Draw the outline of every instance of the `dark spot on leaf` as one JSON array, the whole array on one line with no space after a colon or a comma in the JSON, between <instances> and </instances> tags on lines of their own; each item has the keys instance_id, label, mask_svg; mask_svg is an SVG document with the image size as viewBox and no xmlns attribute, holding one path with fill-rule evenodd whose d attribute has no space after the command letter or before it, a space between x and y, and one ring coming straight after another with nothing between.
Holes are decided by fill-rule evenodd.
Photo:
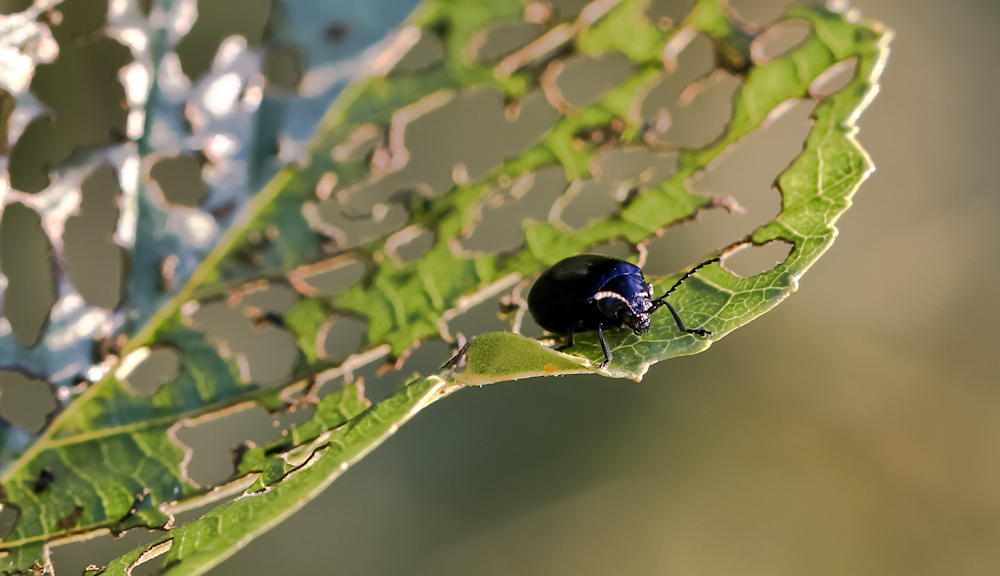
<instances>
[{"instance_id":1,"label":"dark spot on leaf","mask_svg":"<svg viewBox=\"0 0 1000 576\"><path fill-rule=\"evenodd\" d=\"M54 472L50 468L45 468L40 471L32 489L35 494L39 494L45 491L56 479Z\"/></svg>"},{"instance_id":2,"label":"dark spot on leaf","mask_svg":"<svg viewBox=\"0 0 1000 576\"><path fill-rule=\"evenodd\" d=\"M76 526L83 515L84 507L77 505L71 513L57 522L57 527L61 530L68 530Z\"/></svg>"},{"instance_id":3,"label":"dark spot on leaf","mask_svg":"<svg viewBox=\"0 0 1000 576\"><path fill-rule=\"evenodd\" d=\"M269 311L259 315L251 316L251 320L255 328L261 328L265 326L272 325L281 328L286 328L282 315L271 311Z\"/></svg>"},{"instance_id":4,"label":"dark spot on leaf","mask_svg":"<svg viewBox=\"0 0 1000 576\"><path fill-rule=\"evenodd\" d=\"M267 456L271 456L285 452L289 450L295 446L291 443L280 443L272 446L267 449L264 454Z\"/></svg>"},{"instance_id":5,"label":"dark spot on leaf","mask_svg":"<svg viewBox=\"0 0 1000 576\"><path fill-rule=\"evenodd\" d=\"M254 443L244 442L231 449L231 453L235 471L239 471L242 462L246 454L256 446Z\"/></svg>"},{"instance_id":6,"label":"dark spot on leaf","mask_svg":"<svg viewBox=\"0 0 1000 576\"><path fill-rule=\"evenodd\" d=\"M125 131L119 127L115 126L111 126L109 129L109 142L113 144L120 144L129 141L130 139Z\"/></svg>"},{"instance_id":7,"label":"dark spot on leaf","mask_svg":"<svg viewBox=\"0 0 1000 576\"><path fill-rule=\"evenodd\" d=\"M230 200L213 208L209 212L216 220L222 221L226 220L234 214L239 207L238 201Z\"/></svg>"},{"instance_id":8,"label":"dark spot on leaf","mask_svg":"<svg viewBox=\"0 0 1000 576\"><path fill-rule=\"evenodd\" d=\"M339 43L345 41L349 36L350 30L347 24L340 22L333 22L326 27L325 32L325 38L327 42L334 43Z\"/></svg>"}]
</instances>

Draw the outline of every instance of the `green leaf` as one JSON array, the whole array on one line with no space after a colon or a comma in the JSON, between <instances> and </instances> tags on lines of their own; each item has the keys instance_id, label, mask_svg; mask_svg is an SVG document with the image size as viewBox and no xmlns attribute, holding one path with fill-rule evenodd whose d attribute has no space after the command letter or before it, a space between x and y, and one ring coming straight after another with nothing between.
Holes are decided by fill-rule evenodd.
<instances>
[{"instance_id":1,"label":"green leaf","mask_svg":"<svg viewBox=\"0 0 1000 576\"><path fill-rule=\"evenodd\" d=\"M99 573L106 576L131 574L132 567L164 554L163 563L173 573L202 574L244 546L247 541L269 529L296 511L317 495L351 466L393 434L419 411L458 388L440 376L431 376L410 383L392 397L359 415L344 410L342 425L330 434L317 437L322 440L306 451L283 458L274 457L268 462L261 462L263 469L253 484L235 500L219 506L198 519L168 531L155 542L116 559ZM314 426L324 427L331 422L318 415L319 421L313 420ZM356 394L355 390L345 391L341 396ZM271 463L281 464L272 470Z\"/></svg>"},{"instance_id":2,"label":"green leaf","mask_svg":"<svg viewBox=\"0 0 1000 576\"><path fill-rule=\"evenodd\" d=\"M554 351L541 345L538 341L508 332L493 332L479 335L473 338L467 350L467 369L455 379L462 385L481 385L498 382L532 377L594 372L586 363L572 356Z\"/></svg>"},{"instance_id":3,"label":"green leaf","mask_svg":"<svg viewBox=\"0 0 1000 576\"><path fill-rule=\"evenodd\" d=\"M502 332L475 335L466 351L465 369L453 372L461 357L436 375L411 381L393 396L368 409L359 386L350 384L320 400L312 396L315 382L346 375L366 362L404 358L414 344L433 337L451 338L449 322L478 303L508 291L563 258L615 240L636 245L718 203L687 188L688 181L770 118L788 99L810 98L809 84L836 63L856 58L855 78L843 89L820 100L804 151L778 180L783 197L782 212L744 241L759 244L779 240L794 246L787 260L767 273L742 279L717 264L703 268L669 298L690 326L714 331L712 340L679 333L669 316L656 315L650 333L640 337L619 330L607 333L615 358L601 374L640 379L652 362L698 352L778 304L796 289L798 280L834 241L836 221L873 168L855 139L857 118L875 94L892 33L873 21L848 22L843 15L814 7L792 8L787 17L810 22L814 34L793 51L762 65L749 61L749 34L718 0L702 0L681 27L664 31L646 21L642 0L594 1L576 21L552 22L547 35L562 49L534 64L509 56L498 64L469 58L467 46L486 27L524 17L521 1L428 0L411 16L409 30L443 38L443 59L415 71L401 70L354 83L336 99L310 143L307 159L281 169L243 208L233 225L181 287L122 348L122 357L168 346L181 357L176 379L147 397L138 395L111 373L74 400L0 477L9 505L19 507L22 517L4 541L0 567L11 572L45 564L45 543L82 533L169 522L169 513L238 491L243 495L188 524L167 530L159 540L112 562L101 574L129 573L133 566L157 556L168 574L201 574L295 511L422 409L460 387L536 376L594 372L603 355L593 333L577 335L575 346L560 353L517 334ZM559 221L525 223L523 247L500 254L471 254L460 249L464 233L474 227L483 208L505 184L556 166L570 179L589 179L594 160L607 148L590 135L599 133L619 147L644 145L647 125L635 111L649 89L669 73L662 63L664 48L683 31L701 31L713 39L721 66L745 73L725 134L702 148L680 151L676 174L648 184L609 216L574 230ZM409 196L406 221L389 234L341 246L325 261L332 234L308 215L332 204L331 192L353 197L392 193L393 161L409 153L390 137L400 124L474 91L495 90L514 104L537 94L549 59L570 54L624 54L632 64L632 74L588 107L562 110L547 130L483 174L431 194ZM188 420L216 417L252 401L276 411L296 392L317 408L312 421L289 430L282 442L245 451L231 482L213 490L197 486L184 474L185 450L173 441L173 433ZM197 325L193 311L225 301L238 302L252 286L291 286L299 291L298 299L271 329L286 333L298 348L290 381L271 389L247 377L240 361ZM321 341L331 322L348 315L365 320L367 329L362 351L343 362L326 357ZM303 282L310 273L338 267L349 260L365 266L361 280L329 296ZM421 258L406 262L394 252L401 234L420 229L434 232L433 244ZM337 152L359 134L391 135L363 160ZM39 495L32 489L42 469L54 470L57 480ZM651 280L662 293L680 273Z\"/></svg>"}]
</instances>

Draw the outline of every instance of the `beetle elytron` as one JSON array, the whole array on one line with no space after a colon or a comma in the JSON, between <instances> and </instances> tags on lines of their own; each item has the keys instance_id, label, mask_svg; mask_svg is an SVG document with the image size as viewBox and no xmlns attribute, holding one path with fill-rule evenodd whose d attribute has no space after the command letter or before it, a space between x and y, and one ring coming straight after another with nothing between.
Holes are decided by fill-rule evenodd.
<instances>
[{"instance_id":1,"label":"beetle elytron","mask_svg":"<svg viewBox=\"0 0 1000 576\"><path fill-rule=\"evenodd\" d=\"M585 254L567 258L555 264L541 275L532 288L527 298L529 311L540 326L550 332L566 336L566 347L573 345L573 332L596 330L606 359L597 367L605 368L613 357L604 335L603 328L627 326L637 335L645 334L650 328L650 315L662 306L666 306L682 332L708 337L712 332L702 329L687 329L676 310L664 299L699 269L720 259L715 258L698 265L686 274L661 297L653 299L653 286L645 281L642 271L638 266L619 259L599 255Z\"/></svg>"}]
</instances>

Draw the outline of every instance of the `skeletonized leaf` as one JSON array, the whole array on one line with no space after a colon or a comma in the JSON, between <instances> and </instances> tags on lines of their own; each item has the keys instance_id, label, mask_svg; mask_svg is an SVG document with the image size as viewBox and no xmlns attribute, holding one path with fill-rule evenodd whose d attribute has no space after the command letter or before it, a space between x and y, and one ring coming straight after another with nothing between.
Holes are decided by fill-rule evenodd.
<instances>
[{"instance_id":1,"label":"skeletonized leaf","mask_svg":"<svg viewBox=\"0 0 1000 576\"><path fill-rule=\"evenodd\" d=\"M319 375L327 380L363 364L404 355L415 342L431 337L451 338L449 323L472 306L513 289L549 264L614 239L636 244L719 203L688 190L688 181L743 138L759 128L790 99L811 98L810 84L838 63L856 60L854 77L841 91L819 99L814 126L801 156L780 178L782 213L745 240L759 245L777 239L793 245L789 258L769 272L743 279L716 265L703 269L670 297L689 325L713 330L715 340L770 309L796 289L798 279L833 242L836 221L872 166L854 138L855 122L875 93L891 33L879 24L812 7L793 8L787 17L809 22L813 34L795 49L766 63L754 64L748 51L752 37L718 0L701 0L687 19L667 31L647 21L642 0L595 0L578 15L560 14L538 38L497 58L484 59L474 50L484 29L523 20L526 7L519 1L429 0L417 10L404 32L440 43L438 57L353 84L334 102L300 161L279 171L246 206L186 283L122 348L123 357L158 348L174 349L179 359L176 379L141 397L112 372L77 398L0 478L23 517L4 541L4 569L25 569L42 560L43 543L79 532L126 526L204 495L183 475L183 452L169 438L185 419L206 417L248 400L278 408L291 392L308 390ZM200 574L298 508L421 409L462 384L483 384L531 376L591 371L602 355L593 335L579 334L576 345L560 354L516 334L492 332L471 340L465 370L414 380L395 395L365 411L355 388L321 399L316 421L291 434L291 442L245 453L236 482L252 483L244 496L112 563L104 573L125 573L133 564L162 554L166 574ZM553 168L572 181L590 180L595 159L612 149L652 145L649 121L635 111L653 85L671 74L663 55L678 52L697 32L712 37L720 66L741 75L730 124L719 138L701 147L676 151L677 171L636 187L610 215L573 229L558 218L526 223L523 246L497 255L462 248L492 198ZM533 99L545 97L558 112L545 112L548 124L491 166L455 168L447 179L409 172L421 150L406 145L407 125L450 103L491 96L529 115ZM271 389L248 377L244 363L197 323L197 311L228 304L264 330L279 331L296 347L288 379ZM615 357L606 374L639 379L653 361L704 350L711 342L678 332L669 316L657 315L647 336L609 332ZM607 55L626 58L628 76L587 104L573 107L552 90L552 80L570 57ZM324 352L331 325L347 314L364 319L368 328L362 350L344 362ZM262 286L293 286L298 293L290 310L269 315L242 302ZM364 270L347 288L325 292L309 283L317 276L356 264ZM422 231L433 233L432 245L419 259L404 259L396 251ZM57 481L38 495L32 489L40 471L57 466ZM569 202L580 187L573 183L555 204ZM677 275L652 280L662 292ZM140 466L116 466L113 460L127 458Z\"/></svg>"}]
</instances>

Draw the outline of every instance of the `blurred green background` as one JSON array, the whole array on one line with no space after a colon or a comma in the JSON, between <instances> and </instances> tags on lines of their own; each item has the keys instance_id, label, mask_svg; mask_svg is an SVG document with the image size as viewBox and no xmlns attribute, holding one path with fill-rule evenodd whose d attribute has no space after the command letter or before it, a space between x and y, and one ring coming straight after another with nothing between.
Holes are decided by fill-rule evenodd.
<instances>
[{"instance_id":1,"label":"blurred green background","mask_svg":"<svg viewBox=\"0 0 1000 576\"><path fill-rule=\"evenodd\" d=\"M1000 573L1000 385L997 247L1000 123L997 107L1000 4L984 0L857 0L853 6L897 29L880 95L861 120L859 139L878 167L838 226L842 234L828 254L805 276L799 292L773 311L699 355L656 364L641 383L592 376L522 381L461 391L423 413L301 511L215 569L213 575L302 573L377 575L623 574L744 575L982 575ZM774 150L785 148L778 170L801 141L803 115L790 114L793 125L778 123L723 161L706 186L717 193L773 195ZM714 248L717 231L739 221L726 218L652 244L647 271L665 274ZM57 574L74 574L134 548L143 535L131 534L116 542L108 537L53 549ZM246 417L215 435L216 457L271 423ZM778 18L786 1L732 0L733 6L749 21L764 23ZM430 342L403 372L432 370L450 353L445 345ZM492 328L493 310L479 310L463 326L466 333Z\"/></svg>"}]
</instances>

